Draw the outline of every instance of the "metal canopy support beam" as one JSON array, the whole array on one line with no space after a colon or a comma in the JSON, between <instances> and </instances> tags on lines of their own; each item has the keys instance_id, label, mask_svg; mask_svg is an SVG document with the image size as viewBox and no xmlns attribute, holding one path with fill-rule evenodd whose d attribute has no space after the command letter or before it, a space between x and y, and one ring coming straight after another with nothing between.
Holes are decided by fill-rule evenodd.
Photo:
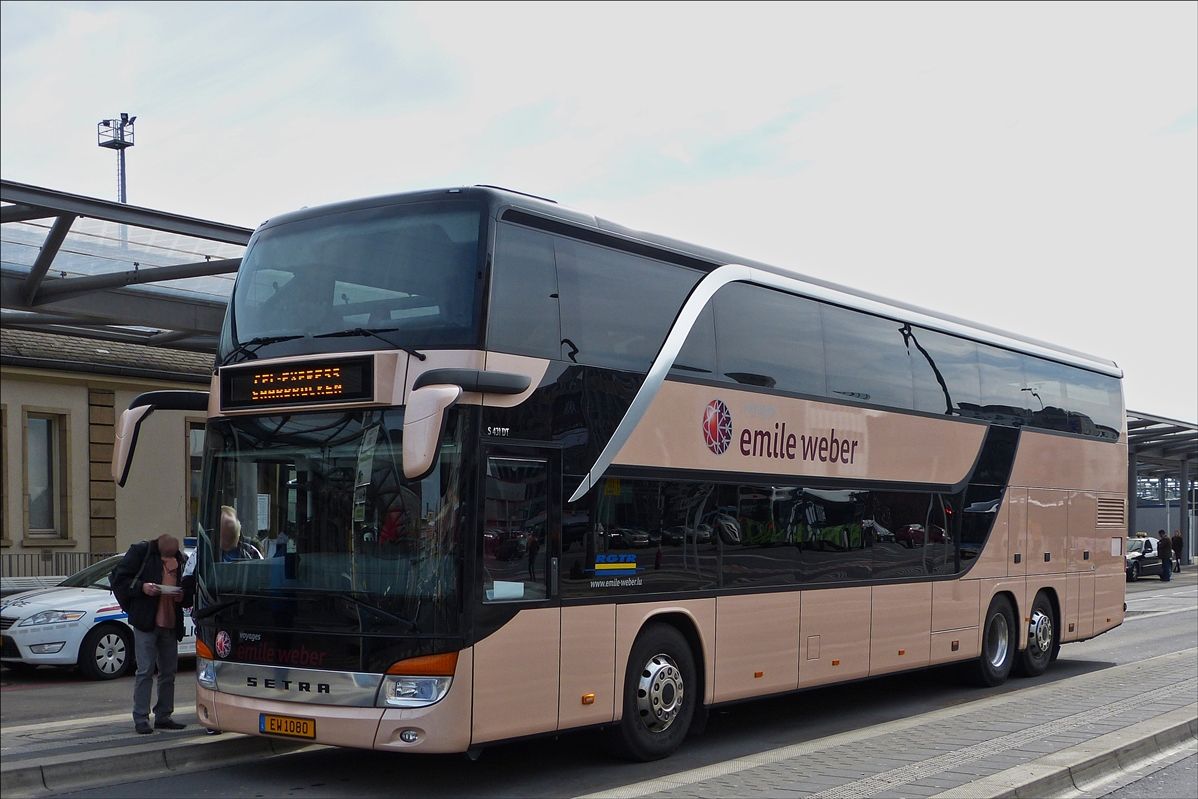
<instances>
[{"instance_id":1,"label":"metal canopy support beam","mask_svg":"<svg viewBox=\"0 0 1198 799\"><path fill-rule=\"evenodd\" d=\"M1190 523L1191 506L1190 501L1191 492L1190 485L1189 460L1183 458L1181 462L1180 477L1181 496L1180 501L1180 533L1183 543L1183 553L1179 553L1177 557L1182 558L1183 565L1188 565L1193 563L1194 538Z\"/></svg>"},{"instance_id":2,"label":"metal canopy support beam","mask_svg":"<svg viewBox=\"0 0 1198 799\"><path fill-rule=\"evenodd\" d=\"M148 283L232 273L236 272L240 264L240 259L223 259L195 263L140 269L82 277L53 280L43 285L35 305L40 305L107 289Z\"/></svg>"},{"instance_id":3,"label":"metal canopy support beam","mask_svg":"<svg viewBox=\"0 0 1198 799\"><path fill-rule=\"evenodd\" d=\"M162 330L185 330L214 336L220 333L227 303L221 300L180 297L158 292L151 292L134 287L100 290L84 297L56 299L49 311L56 314L83 316L89 319L107 319L118 325L156 328ZM4 269L0 274L0 305L7 309L27 310L23 295L25 273Z\"/></svg>"},{"instance_id":4,"label":"metal canopy support beam","mask_svg":"<svg viewBox=\"0 0 1198 799\"><path fill-rule=\"evenodd\" d=\"M242 227L192 218L141 207L60 192L7 180L0 180L0 200L28 206L50 209L59 214L65 213L180 234L238 245L246 245L253 231Z\"/></svg>"},{"instance_id":5,"label":"metal canopy support beam","mask_svg":"<svg viewBox=\"0 0 1198 799\"><path fill-rule=\"evenodd\" d=\"M21 222L52 217L58 215L53 211L48 209L20 204L0 207L0 223Z\"/></svg>"},{"instance_id":6,"label":"metal canopy support beam","mask_svg":"<svg viewBox=\"0 0 1198 799\"><path fill-rule=\"evenodd\" d=\"M25 282L24 297L26 305L32 305L42 282L76 218L74 215L66 214L58 216L46 238Z\"/></svg>"},{"instance_id":7,"label":"metal canopy support beam","mask_svg":"<svg viewBox=\"0 0 1198 799\"><path fill-rule=\"evenodd\" d=\"M1127 490L1128 506L1127 520L1128 530L1128 536L1134 535L1137 531L1138 481L1138 462L1135 453L1129 453L1128 462L1128 486Z\"/></svg>"},{"instance_id":8,"label":"metal canopy support beam","mask_svg":"<svg viewBox=\"0 0 1198 799\"><path fill-rule=\"evenodd\" d=\"M207 353L212 353L216 348L218 341L216 336L195 333L187 331L171 331L166 333L148 334L121 329L101 327L80 327L69 324L37 327L6 323L5 327L12 329L27 329L39 332L97 341L104 341L151 346L168 346L173 349L179 349Z\"/></svg>"}]
</instances>

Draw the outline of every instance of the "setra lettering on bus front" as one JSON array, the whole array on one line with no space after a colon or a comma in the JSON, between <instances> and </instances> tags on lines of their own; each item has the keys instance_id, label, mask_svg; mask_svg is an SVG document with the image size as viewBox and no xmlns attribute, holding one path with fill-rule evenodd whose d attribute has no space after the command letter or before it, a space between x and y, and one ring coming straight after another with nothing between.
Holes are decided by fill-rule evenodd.
<instances>
[{"instance_id":1,"label":"setra lettering on bus front","mask_svg":"<svg viewBox=\"0 0 1198 799\"><path fill-rule=\"evenodd\" d=\"M259 687L280 690L312 693L313 686L310 682L287 680L272 678L264 678L260 681L258 677L249 676L245 679L247 687L255 688ZM330 684L318 683L315 686L317 694L330 694Z\"/></svg>"}]
</instances>

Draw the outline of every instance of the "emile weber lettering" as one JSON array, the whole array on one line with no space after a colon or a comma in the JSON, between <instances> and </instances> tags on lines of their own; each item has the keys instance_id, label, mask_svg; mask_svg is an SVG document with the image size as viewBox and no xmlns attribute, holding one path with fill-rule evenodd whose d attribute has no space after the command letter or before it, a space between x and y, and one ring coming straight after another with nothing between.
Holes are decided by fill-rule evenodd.
<instances>
[{"instance_id":1,"label":"emile weber lettering","mask_svg":"<svg viewBox=\"0 0 1198 799\"><path fill-rule=\"evenodd\" d=\"M785 422L773 424L773 429L742 429L739 441L740 452L743 456L779 459L814 461L850 464L855 462L859 440L838 437L834 428L826 435L796 435L787 431Z\"/></svg>"}]
</instances>

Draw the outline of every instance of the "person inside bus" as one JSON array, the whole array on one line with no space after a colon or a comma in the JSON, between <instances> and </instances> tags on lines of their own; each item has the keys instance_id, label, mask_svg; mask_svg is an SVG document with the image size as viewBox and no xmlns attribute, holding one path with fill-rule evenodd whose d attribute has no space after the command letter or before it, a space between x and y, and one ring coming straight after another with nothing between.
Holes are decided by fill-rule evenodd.
<instances>
[{"instance_id":1,"label":"person inside bus","mask_svg":"<svg viewBox=\"0 0 1198 799\"><path fill-rule=\"evenodd\" d=\"M220 555L220 562L227 562L246 559L261 559L262 555L253 545L241 540L241 523L234 508L230 506L221 506L220 531L219 535Z\"/></svg>"}]
</instances>

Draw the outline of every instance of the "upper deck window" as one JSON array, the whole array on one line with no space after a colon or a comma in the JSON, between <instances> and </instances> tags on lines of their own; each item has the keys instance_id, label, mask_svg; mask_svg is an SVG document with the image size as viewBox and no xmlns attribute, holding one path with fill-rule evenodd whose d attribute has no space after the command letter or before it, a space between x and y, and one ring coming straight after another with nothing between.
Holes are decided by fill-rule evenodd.
<instances>
[{"instance_id":1,"label":"upper deck window","mask_svg":"<svg viewBox=\"0 0 1198 799\"><path fill-rule=\"evenodd\" d=\"M284 224L261 231L243 261L233 298L233 332L237 341L227 343L230 349L266 337L307 337L362 328L372 330L406 347L470 347L477 344L478 307L476 287L481 283L483 216L480 208L460 203L423 203L351 211Z\"/></svg>"}]
</instances>

